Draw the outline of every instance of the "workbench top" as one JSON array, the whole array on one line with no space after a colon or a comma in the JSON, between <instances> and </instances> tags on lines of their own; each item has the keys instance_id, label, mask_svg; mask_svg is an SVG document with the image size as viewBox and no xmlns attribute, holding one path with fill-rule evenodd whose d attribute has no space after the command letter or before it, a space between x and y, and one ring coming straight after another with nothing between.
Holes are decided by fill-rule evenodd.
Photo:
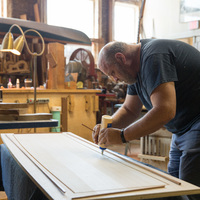
<instances>
[{"instance_id":1,"label":"workbench top","mask_svg":"<svg viewBox=\"0 0 200 200\"><path fill-rule=\"evenodd\" d=\"M163 197L196 194L200 194L200 188L191 184L149 167L107 149L102 156L98 146L71 133L67 132L66 133L46 134L1 134L2 139L14 158L28 175L48 198L58 200L85 199L116 199L120 200L124 199L128 200L145 199Z\"/></svg>"}]
</instances>

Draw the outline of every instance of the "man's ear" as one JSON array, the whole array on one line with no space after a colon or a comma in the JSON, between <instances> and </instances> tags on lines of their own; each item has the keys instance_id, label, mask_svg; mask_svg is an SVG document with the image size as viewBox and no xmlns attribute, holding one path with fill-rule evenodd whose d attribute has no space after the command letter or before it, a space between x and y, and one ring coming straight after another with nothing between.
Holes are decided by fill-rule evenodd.
<instances>
[{"instance_id":1,"label":"man's ear","mask_svg":"<svg viewBox=\"0 0 200 200\"><path fill-rule=\"evenodd\" d=\"M115 57L117 61L118 62L122 64L125 64L126 60L125 56L123 56L125 55L119 52L115 54Z\"/></svg>"}]
</instances>

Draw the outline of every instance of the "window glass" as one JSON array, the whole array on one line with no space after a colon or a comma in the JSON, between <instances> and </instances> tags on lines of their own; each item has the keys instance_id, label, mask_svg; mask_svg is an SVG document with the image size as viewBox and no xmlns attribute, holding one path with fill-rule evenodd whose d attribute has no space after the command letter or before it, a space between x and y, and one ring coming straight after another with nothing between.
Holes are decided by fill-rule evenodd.
<instances>
[{"instance_id":1,"label":"window glass","mask_svg":"<svg viewBox=\"0 0 200 200\"><path fill-rule=\"evenodd\" d=\"M119 41L130 43L136 43L137 41L138 22L139 14L139 10L138 6L128 3L115 2L114 7L114 27L113 36L114 40Z\"/></svg>"},{"instance_id":2,"label":"window glass","mask_svg":"<svg viewBox=\"0 0 200 200\"><path fill-rule=\"evenodd\" d=\"M92 0L47 0L47 23L51 25L61 26L63 27L75 29L84 32L88 37L93 38L93 23L94 19L93 15L94 1Z\"/></svg>"}]
</instances>

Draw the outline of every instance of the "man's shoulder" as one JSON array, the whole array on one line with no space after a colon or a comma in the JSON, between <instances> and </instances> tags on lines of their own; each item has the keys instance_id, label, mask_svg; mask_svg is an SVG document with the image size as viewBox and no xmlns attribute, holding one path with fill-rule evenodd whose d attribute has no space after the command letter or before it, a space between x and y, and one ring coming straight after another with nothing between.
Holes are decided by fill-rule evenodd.
<instances>
[{"instance_id":1,"label":"man's shoulder","mask_svg":"<svg viewBox=\"0 0 200 200\"><path fill-rule=\"evenodd\" d=\"M158 54L173 54L178 50L176 49L185 48L187 49L188 44L182 42L177 40L163 39L143 39L145 40L141 40L141 53L142 57L145 58L147 56ZM144 56L145 54L145 57L143 57Z\"/></svg>"},{"instance_id":2,"label":"man's shoulder","mask_svg":"<svg viewBox=\"0 0 200 200\"><path fill-rule=\"evenodd\" d=\"M183 42L178 40L166 39L143 39L139 42L141 42L142 46L145 45L153 45L168 44L176 44L174 43L178 44L176 43L182 43L183 45Z\"/></svg>"}]
</instances>

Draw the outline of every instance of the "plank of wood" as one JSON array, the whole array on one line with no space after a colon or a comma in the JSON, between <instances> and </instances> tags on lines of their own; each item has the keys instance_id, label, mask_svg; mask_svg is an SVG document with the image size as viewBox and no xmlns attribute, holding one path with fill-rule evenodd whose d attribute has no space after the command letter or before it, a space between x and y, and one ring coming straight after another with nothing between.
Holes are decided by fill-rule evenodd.
<instances>
[{"instance_id":1,"label":"plank of wood","mask_svg":"<svg viewBox=\"0 0 200 200\"><path fill-rule=\"evenodd\" d=\"M8 135L8 137L22 152L37 166L49 179L51 181L63 192L65 193L66 191L63 186L62 182L61 182L58 180L57 179L54 175L39 162L35 159L34 158L21 144L17 139L13 137L13 134L10 138Z\"/></svg>"},{"instance_id":2,"label":"plank of wood","mask_svg":"<svg viewBox=\"0 0 200 200\"><path fill-rule=\"evenodd\" d=\"M28 108L28 104L26 103L0 103L0 109L15 109L24 108Z\"/></svg>"},{"instance_id":3,"label":"plank of wood","mask_svg":"<svg viewBox=\"0 0 200 200\"><path fill-rule=\"evenodd\" d=\"M64 80L65 66L64 49L64 45L59 43L49 43L48 46L48 54L52 54L54 57L54 59L57 64L56 66L50 66L48 72L48 83L47 85L48 89L64 89L65 85Z\"/></svg>"},{"instance_id":4,"label":"plank of wood","mask_svg":"<svg viewBox=\"0 0 200 200\"><path fill-rule=\"evenodd\" d=\"M200 193L200 188L180 180L181 184L177 184L170 180L164 177L170 175L161 176L158 172L157 174L147 168L143 168L135 163L122 158L109 150L106 150L102 156L98 146L71 133L61 133L59 134L2 134L2 139L14 157L30 176L36 181L38 185L47 196L52 199L92 199L146 199L154 197L158 197ZM53 177L58 183L62 183L62 186L66 192L59 192L60 190L51 179ZM47 173L45 173L40 168L45 169ZM170 176L171 179L178 180L178 179Z\"/></svg>"},{"instance_id":5,"label":"plank of wood","mask_svg":"<svg viewBox=\"0 0 200 200\"><path fill-rule=\"evenodd\" d=\"M17 137L20 135L15 135L9 136L9 138L19 144L25 153L28 152L31 158L34 158L35 162L34 162L43 171L47 170L46 174L52 182L56 181L49 175L54 174L59 183L64 183L66 188L62 190L67 191L67 187L73 194L74 192L76 197L99 195L110 193L122 192L127 191L142 190L146 188L151 189L153 188L164 187L164 185L161 181L154 180L155 182L148 180L152 183L149 185L139 178L139 171L134 172L132 169L124 169L127 168L123 164L117 167L113 168L112 172L106 172L109 167L110 163L103 159L101 155L95 158L93 152L91 152L89 157L96 160L97 164L93 167L88 163L88 159L85 160L84 151L89 148L82 146L76 146L76 141L72 138L65 135L60 135L59 139L57 134L51 135L44 134L40 141L37 142L37 148L26 142L27 139L33 141L36 139L33 135L29 137ZM47 159L45 159L46 155L39 153L39 149L43 146L46 150L50 148L50 146L54 146L54 142L59 143L59 147L63 150L57 155L56 164L53 158L57 153L53 151L49 152L51 156ZM68 150L64 148L67 145L70 149L74 148L78 148L79 156ZM130 179L129 180L129 176L133 176L134 178L138 179L137 183ZM98 165L99 158L103 162L101 166L100 162ZM112 164L117 166L117 161ZM77 163L81 163L81 165L77 165ZM118 174L117 178L115 174ZM120 173L121 169L123 172ZM46 138L51 138L50 140ZM63 160L64 156L66 158Z\"/></svg>"},{"instance_id":6,"label":"plank of wood","mask_svg":"<svg viewBox=\"0 0 200 200\"><path fill-rule=\"evenodd\" d=\"M34 113L32 114L23 114L17 115L13 114L7 115L0 114L0 121L25 121L40 120L48 120L52 119L52 114L50 113Z\"/></svg>"},{"instance_id":7,"label":"plank of wood","mask_svg":"<svg viewBox=\"0 0 200 200\"><path fill-rule=\"evenodd\" d=\"M10 110L0 110L0 115L14 115L19 116L19 110L16 110L12 109Z\"/></svg>"},{"instance_id":8,"label":"plank of wood","mask_svg":"<svg viewBox=\"0 0 200 200\"><path fill-rule=\"evenodd\" d=\"M62 108L61 117L61 128L62 132L64 132L68 131L68 97L62 97L61 100L61 110Z\"/></svg>"},{"instance_id":9,"label":"plank of wood","mask_svg":"<svg viewBox=\"0 0 200 200\"><path fill-rule=\"evenodd\" d=\"M0 200L8 200L6 193L4 191L0 191Z\"/></svg>"},{"instance_id":10,"label":"plank of wood","mask_svg":"<svg viewBox=\"0 0 200 200\"><path fill-rule=\"evenodd\" d=\"M165 173L163 173L155 169L148 167L147 166L137 162L131 159L131 160L127 157L123 157L123 156L117 153L113 152L108 149L104 151L107 152L108 152L113 155L122 159L123 160L124 160L129 163L132 163L141 168L145 169L150 172L151 172L155 175L156 174L163 177L168 180L178 185L182 184L181 183L181 181L180 180L173 177ZM87 143L89 142L85 140L86 139L80 138L78 139L83 140ZM77 138L79 136L73 135L72 136ZM68 134L70 134L69 132Z\"/></svg>"},{"instance_id":11,"label":"plank of wood","mask_svg":"<svg viewBox=\"0 0 200 200\"><path fill-rule=\"evenodd\" d=\"M98 112L99 110L99 98L96 94L94 97L93 95L93 100L94 98L93 103L93 110L94 112Z\"/></svg>"},{"instance_id":12,"label":"plank of wood","mask_svg":"<svg viewBox=\"0 0 200 200\"><path fill-rule=\"evenodd\" d=\"M27 20L27 15L26 14L22 14L21 16L20 14L20 19Z\"/></svg>"},{"instance_id":13,"label":"plank of wood","mask_svg":"<svg viewBox=\"0 0 200 200\"><path fill-rule=\"evenodd\" d=\"M150 155L142 154L138 154L138 157L143 159L147 159L161 161L165 162L166 161L170 158L166 156L158 156Z\"/></svg>"},{"instance_id":14,"label":"plank of wood","mask_svg":"<svg viewBox=\"0 0 200 200\"><path fill-rule=\"evenodd\" d=\"M39 9L38 3L35 3L34 6L34 10L35 20L36 22L40 22L40 18Z\"/></svg>"},{"instance_id":15,"label":"plank of wood","mask_svg":"<svg viewBox=\"0 0 200 200\"><path fill-rule=\"evenodd\" d=\"M49 63L50 67L54 68L55 67L57 66L57 63L52 53L48 53L46 56L47 59Z\"/></svg>"}]
</instances>

